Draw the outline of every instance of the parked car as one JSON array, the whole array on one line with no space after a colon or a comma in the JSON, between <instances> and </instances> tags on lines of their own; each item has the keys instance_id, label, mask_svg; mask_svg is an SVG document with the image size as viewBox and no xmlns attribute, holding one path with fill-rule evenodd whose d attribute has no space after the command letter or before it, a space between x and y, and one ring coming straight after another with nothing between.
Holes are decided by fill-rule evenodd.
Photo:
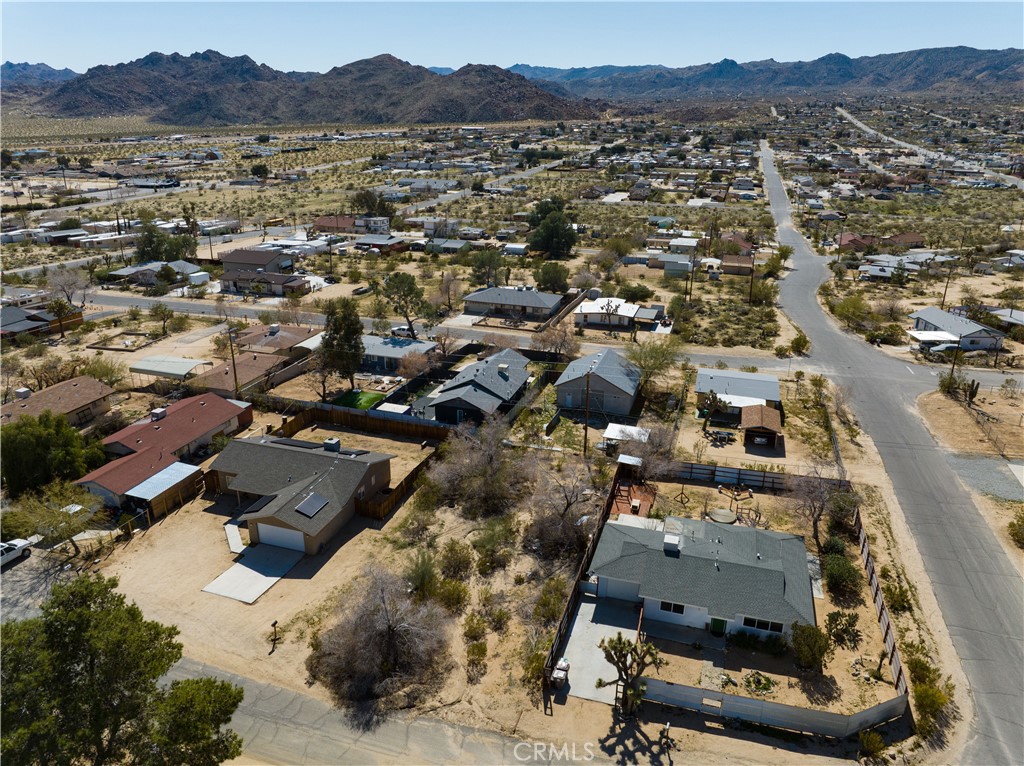
<instances>
[{"instance_id":1,"label":"parked car","mask_svg":"<svg viewBox=\"0 0 1024 766\"><path fill-rule=\"evenodd\" d=\"M932 347L928 352L934 354L941 353L954 350L958 348L958 343L943 343Z\"/></svg>"},{"instance_id":2,"label":"parked car","mask_svg":"<svg viewBox=\"0 0 1024 766\"><path fill-rule=\"evenodd\" d=\"M396 326L391 328L391 335L396 336L412 338L413 334L412 329L407 325L402 325L400 326Z\"/></svg>"},{"instance_id":3,"label":"parked car","mask_svg":"<svg viewBox=\"0 0 1024 766\"><path fill-rule=\"evenodd\" d=\"M6 542L0 543L0 565L4 565L13 560L19 558L28 557L31 553L30 544L28 540L22 539L14 539Z\"/></svg>"}]
</instances>

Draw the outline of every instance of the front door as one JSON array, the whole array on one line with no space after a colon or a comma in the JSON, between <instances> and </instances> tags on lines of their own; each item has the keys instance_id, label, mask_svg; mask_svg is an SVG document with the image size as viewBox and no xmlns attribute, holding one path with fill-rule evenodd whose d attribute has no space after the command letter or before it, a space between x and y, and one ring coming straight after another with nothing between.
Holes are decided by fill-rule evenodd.
<instances>
[{"instance_id":1,"label":"front door","mask_svg":"<svg viewBox=\"0 0 1024 766\"><path fill-rule=\"evenodd\" d=\"M712 618L711 620L710 631L713 636L719 637L724 635L727 623L725 619L717 618Z\"/></svg>"}]
</instances>

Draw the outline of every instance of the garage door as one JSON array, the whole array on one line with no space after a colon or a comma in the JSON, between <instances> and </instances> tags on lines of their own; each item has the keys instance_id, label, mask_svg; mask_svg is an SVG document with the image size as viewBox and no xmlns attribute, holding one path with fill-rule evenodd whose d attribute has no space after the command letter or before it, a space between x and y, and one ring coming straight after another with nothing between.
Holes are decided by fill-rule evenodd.
<instances>
[{"instance_id":1,"label":"garage door","mask_svg":"<svg viewBox=\"0 0 1024 766\"><path fill-rule=\"evenodd\" d=\"M639 585L635 583L631 583L611 578L601 577L600 582L607 585L604 595L609 598L618 599L629 601L635 601L638 599Z\"/></svg>"},{"instance_id":2,"label":"garage door","mask_svg":"<svg viewBox=\"0 0 1024 766\"><path fill-rule=\"evenodd\" d=\"M260 523L257 524L259 540L262 543L298 551L305 551L305 545L304 536L301 532L280 527Z\"/></svg>"}]
</instances>

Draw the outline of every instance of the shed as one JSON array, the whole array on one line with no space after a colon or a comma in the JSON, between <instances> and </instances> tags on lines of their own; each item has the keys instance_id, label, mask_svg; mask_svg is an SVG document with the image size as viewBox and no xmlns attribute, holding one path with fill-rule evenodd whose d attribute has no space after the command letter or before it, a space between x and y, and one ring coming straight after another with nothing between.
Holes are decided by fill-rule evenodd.
<instances>
[{"instance_id":1,"label":"shed","mask_svg":"<svg viewBox=\"0 0 1024 766\"><path fill-rule=\"evenodd\" d=\"M203 470L197 466L181 462L174 462L129 490L125 494L126 498L136 501L136 505L142 504L148 506L154 518L166 515L169 511L182 505L202 492L203 486Z\"/></svg>"},{"instance_id":2,"label":"shed","mask_svg":"<svg viewBox=\"0 0 1024 766\"><path fill-rule=\"evenodd\" d=\"M780 411L760 404L751 406L746 406L741 409L741 420L740 427L744 434L744 446L768 446L774 449L778 447L778 442L782 432L782 425Z\"/></svg>"}]
</instances>

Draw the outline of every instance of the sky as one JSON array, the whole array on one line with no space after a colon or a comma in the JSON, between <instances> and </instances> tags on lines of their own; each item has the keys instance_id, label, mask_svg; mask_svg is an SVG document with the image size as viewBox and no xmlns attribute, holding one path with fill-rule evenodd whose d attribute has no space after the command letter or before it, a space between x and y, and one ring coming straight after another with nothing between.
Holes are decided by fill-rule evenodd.
<instances>
[{"instance_id":1,"label":"sky","mask_svg":"<svg viewBox=\"0 0 1024 766\"><path fill-rule=\"evenodd\" d=\"M2 60L41 63L82 72L94 65L124 63L154 51L188 53L213 49L230 56L247 55L280 71L321 71L386 52L421 66L459 67L468 63L508 66L517 63L558 67L652 64L687 66L729 58L742 62L773 58L779 61L807 61L835 51L852 57L958 45L989 49L1024 48L1024 4L1019 0L1001 2L923 0L910 2L836 0L677 2L632 3L596 0L585 2L389 2L203 2L1 2Z\"/></svg>"}]
</instances>

